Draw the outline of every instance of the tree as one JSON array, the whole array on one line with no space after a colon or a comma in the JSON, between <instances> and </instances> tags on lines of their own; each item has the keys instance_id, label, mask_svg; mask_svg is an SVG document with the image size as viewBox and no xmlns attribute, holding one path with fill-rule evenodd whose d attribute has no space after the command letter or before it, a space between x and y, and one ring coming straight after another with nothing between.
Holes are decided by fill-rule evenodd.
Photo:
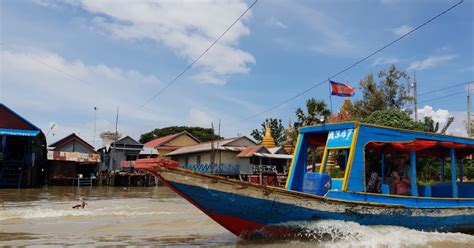
<instances>
[{"instance_id":1,"label":"tree","mask_svg":"<svg viewBox=\"0 0 474 248\"><path fill-rule=\"evenodd\" d=\"M256 129L252 130L251 135L254 139L260 143L262 142L263 138L265 135L266 123L269 123L270 127L270 131L275 141L276 145L280 146L281 145L283 144L286 139L286 131L282 123L281 119L268 118L261 124L261 128L260 130Z\"/></svg>"},{"instance_id":2,"label":"tree","mask_svg":"<svg viewBox=\"0 0 474 248\"><path fill-rule=\"evenodd\" d=\"M326 104L323 100L317 100L312 98L307 100L306 101L306 112L302 110L299 106L295 113L297 118L297 122L294 126L294 130L291 134L294 136L293 141L295 144L296 138L299 132L299 127L312 125L321 124L328 122L331 112L328 108ZM316 147L312 146L308 148L308 164L313 165L317 162L321 160L322 153L321 150L317 150Z\"/></svg>"},{"instance_id":3,"label":"tree","mask_svg":"<svg viewBox=\"0 0 474 248\"><path fill-rule=\"evenodd\" d=\"M390 110L380 110L376 111L369 116L365 118L360 119L361 122L380 125L411 130L426 131L430 128L431 122L424 123L420 122L416 122L412 120L409 114L403 111L395 109Z\"/></svg>"},{"instance_id":4,"label":"tree","mask_svg":"<svg viewBox=\"0 0 474 248\"><path fill-rule=\"evenodd\" d=\"M448 118L445 125L443 127L440 132L442 134L446 134L446 132L449 127L454 121L455 117L453 116L449 117Z\"/></svg>"},{"instance_id":5,"label":"tree","mask_svg":"<svg viewBox=\"0 0 474 248\"><path fill-rule=\"evenodd\" d=\"M381 80L377 83L374 78L373 74L369 74L365 78L361 80L359 84L362 91L362 100L355 101L350 112L351 112L356 119L368 117L369 116L376 111L383 110L399 110L406 109L412 98L406 94L405 86L400 81L409 79L408 75L403 71L398 70L393 63L388 70L383 70L379 72L378 77Z\"/></svg>"},{"instance_id":6,"label":"tree","mask_svg":"<svg viewBox=\"0 0 474 248\"><path fill-rule=\"evenodd\" d=\"M425 117L423 122L419 121L417 122L412 119L408 113L400 110L392 109L394 110L388 110L376 111L366 118L361 119L361 122L380 125L398 128L413 130L428 132L439 133L444 134L450 125L454 121L454 117L449 117L445 125L439 130L440 123L435 121L430 117Z\"/></svg>"},{"instance_id":7,"label":"tree","mask_svg":"<svg viewBox=\"0 0 474 248\"><path fill-rule=\"evenodd\" d=\"M307 126L325 123L329 120L329 117L331 113L326 104L323 100L318 100L311 98L306 101L306 113L299 107L296 111L296 115L298 122L299 127L303 126Z\"/></svg>"},{"instance_id":8,"label":"tree","mask_svg":"<svg viewBox=\"0 0 474 248\"><path fill-rule=\"evenodd\" d=\"M193 127L183 126L169 126L171 127L157 128L152 131L147 133L141 134L139 142L145 143L153 139L161 137L186 131L202 142L213 140L222 139L222 137L215 134L212 128Z\"/></svg>"}]
</instances>

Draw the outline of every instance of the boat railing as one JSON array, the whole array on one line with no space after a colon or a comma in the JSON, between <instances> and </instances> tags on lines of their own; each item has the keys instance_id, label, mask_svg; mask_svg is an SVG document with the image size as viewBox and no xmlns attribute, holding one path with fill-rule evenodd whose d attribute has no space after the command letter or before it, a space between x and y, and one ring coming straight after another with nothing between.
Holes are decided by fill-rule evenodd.
<instances>
[{"instance_id":1,"label":"boat railing","mask_svg":"<svg viewBox=\"0 0 474 248\"><path fill-rule=\"evenodd\" d=\"M276 166L272 165L254 165L253 168L253 174L268 173L274 174L278 174Z\"/></svg>"},{"instance_id":2,"label":"boat railing","mask_svg":"<svg viewBox=\"0 0 474 248\"><path fill-rule=\"evenodd\" d=\"M209 174L233 175L240 174L240 165L238 164L226 163L217 164L219 163L205 163L201 164L188 164L180 165L180 168L186 169L202 173Z\"/></svg>"}]
</instances>

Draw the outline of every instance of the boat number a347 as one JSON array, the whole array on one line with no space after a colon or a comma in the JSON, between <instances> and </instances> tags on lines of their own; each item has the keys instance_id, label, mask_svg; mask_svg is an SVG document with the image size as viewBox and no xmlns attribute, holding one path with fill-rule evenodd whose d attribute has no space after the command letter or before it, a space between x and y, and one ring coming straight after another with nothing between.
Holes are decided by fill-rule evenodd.
<instances>
[{"instance_id":1,"label":"boat number a347","mask_svg":"<svg viewBox=\"0 0 474 248\"><path fill-rule=\"evenodd\" d=\"M354 130L352 129L345 129L347 130L342 130L330 131L328 136L328 140L332 140L343 139L348 140L352 138L352 135Z\"/></svg>"},{"instance_id":2,"label":"boat number a347","mask_svg":"<svg viewBox=\"0 0 474 248\"><path fill-rule=\"evenodd\" d=\"M337 148L350 147L354 134L354 129L345 129L341 130L338 130L330 131L328 135L327 146L327 148Z\"/></svg>"}]
</instances>

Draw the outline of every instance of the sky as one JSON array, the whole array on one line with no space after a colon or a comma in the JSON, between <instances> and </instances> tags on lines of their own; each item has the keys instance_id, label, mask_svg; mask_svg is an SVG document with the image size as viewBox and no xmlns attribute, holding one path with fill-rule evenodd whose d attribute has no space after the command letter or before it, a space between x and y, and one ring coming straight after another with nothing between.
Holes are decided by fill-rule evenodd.
<instances>
[{"instance_id":1,"label":"sky","mask_svg":"<svg viewBox=\"0 0 474 248\"><path fill-rule=\"evenodd\" d=\"M1 38L0 101L16 111L41 128L51 143L73 132L99 147L101 131L114 131L117 108L119 133L138 139L141 133L172 125L216 126L221 119L221 136L250 135L251 130L259 127L265 118L281 118L285 126L290 120L295 121L295 108L304 106L306 99L313 97L329 102L329 87L326 83L264 114L258 114L321 82L455 4L457 0L442 0L304 1L261 0L239 21L189 70L153 100L149 101L179 74L231 25L253 2L245 0L213 1L184 1L66 0L62 1L42 0L1 1ZM432 116L435 121L444 122L448 116L455 116L455 121L447 133L466 136L464 125L466 118L466 85L458 85L474 80L474 1L468 0L417 31L353 68L331 80L346 83L357 88L354 100L361 99L361 94L357 87L360 80L371 73L375 74L392 64L412 75L415 69L419 96L419 117ZM333 109L338 110L344 98L332 97ZM459 86L426 94L425 93L454 85Z\"/></svg>"}]
</instances>

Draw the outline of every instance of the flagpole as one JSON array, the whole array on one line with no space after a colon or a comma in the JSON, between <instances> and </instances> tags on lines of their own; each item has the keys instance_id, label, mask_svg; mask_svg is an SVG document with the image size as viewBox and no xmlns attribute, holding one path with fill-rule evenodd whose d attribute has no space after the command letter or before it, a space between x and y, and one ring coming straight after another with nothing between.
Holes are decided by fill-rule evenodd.
<instances>
[{"instance_id":1,"label":"flagpole","mask_svg":"<svg viewBox=\"0 0 474 248\"><path fill-rule=\"evenodd\" d=\"M330 79L328 79L329 85L328 83L329 89L329 94L330 102L330 106L331 116L333 113L332 98L332 91L331 86Z\"/></svg>"}]
</instances>

